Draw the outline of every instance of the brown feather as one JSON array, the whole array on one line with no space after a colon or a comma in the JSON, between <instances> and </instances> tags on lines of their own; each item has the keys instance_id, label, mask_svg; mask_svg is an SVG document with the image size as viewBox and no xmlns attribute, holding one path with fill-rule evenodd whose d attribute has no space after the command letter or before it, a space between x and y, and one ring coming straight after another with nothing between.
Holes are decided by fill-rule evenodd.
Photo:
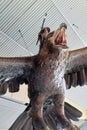
<instances>
[{"instance_id":1,"label":"brown feather","mask_svg":"<svg viewBox=\"0 0 87 130\"><path fill-rule=\"evenodd\" d=\"M69 84L68 88L70 88L71 85L74 86L74 87L79 85L82 86L85 84L87 84L87 72L86 74L87 70L86 72L87 68L87 48L83 48L81 49L80 49L72 51L69 52L69 59L67 61L66 71L65 74L67 78L68 76L66 75L71 75L70 79L68 81L68 86ZM67 80L67 79L68 78L64 79Z\"/></svg>"},{"instance_id":2,"label":"brown feather","mask_svg":"<svg viewBox=\"0 0 87 130\"><path fill-rule=\"evenodd\" d=\"M69 52L70 57L73 56L83 53L87 53L87 47L83 48L82 48L70 51Z\"/></svg>"},{"instance_id":3,"label":"brown feather","mask_svg":"<svg viewBox=\"0 0 87 130\"><path fill-rule=\"evenodd\" d=\"M77 86L77 71L76 73L72 73L73 77L73 79L72 86L75 87Z\"/></svg>"}]
</instances>

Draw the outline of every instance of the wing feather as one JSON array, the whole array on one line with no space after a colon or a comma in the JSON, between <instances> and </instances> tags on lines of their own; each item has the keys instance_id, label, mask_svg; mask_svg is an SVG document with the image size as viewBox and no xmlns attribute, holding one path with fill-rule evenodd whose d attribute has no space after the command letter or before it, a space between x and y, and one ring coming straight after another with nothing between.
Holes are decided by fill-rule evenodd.
<instances>
[{"instance_id":1,"label":"wing feather","mask_svg":"<svg viewBox=\"0 0 87 130\"><path fill-rule=\"evenodd\" d=\"M74 51L70 51L69 54L69 58L67 62L66 70L65 75L66 85L67 83L67 89L71 88L71 86L75 87L79 85L82 86L85 84L87 84L87 48L81 48L83 49L79 49Z\"/></svg>"},{"instance_id":2,"label":"wing feather","mask_svg":"<svg viewBox=\"0 0 87 130\"><path fill-rule=\"evenodd\" d=\"M33 69L34 64L34 60L35 56L31 57L20 57L8 58L4 57L6 58L2 57L0 59L0 94L4 94L6 91L8 87L9 89L10 92L15 92L19 91L19 85L23 83L28 83L29 78L32 67Z\"/></svg>"}]
</instances>

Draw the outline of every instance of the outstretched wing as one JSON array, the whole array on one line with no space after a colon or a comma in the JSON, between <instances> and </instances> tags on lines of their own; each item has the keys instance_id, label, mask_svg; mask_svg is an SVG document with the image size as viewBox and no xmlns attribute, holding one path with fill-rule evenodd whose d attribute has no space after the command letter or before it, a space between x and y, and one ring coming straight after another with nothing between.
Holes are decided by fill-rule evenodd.
<instances>
[{"instance_id":1,"label":"outstretched wing","mask_svg":"<svg viewBox=\"0 0 87 130\"><path fill-rule=\"evenodd\" d=\"M87 84L87 48L82 48L77 50L71 51L69 53L69 58L67 62L66 70L65 74L65 78L67 86L67 89L71 88L71 86L75 87L79 85L82 86L86 84Z\"/></svg>"},{"instance_id":2,"label":"outstretched wing","mask_svg":"<svg viewBox=\"0 0 87 130\"><path fill-rule=\"evenodd\" d=\"M23 83L24 83L28 84L30 73L34 65L34 62L35 56L31 57L21 57L17 58L19 57L11 58L6 58L0 57L0 94L4 94L6 91L8 86L10 92L15 92L19 91L19 85Z\"/></svg>"}]
</instances>

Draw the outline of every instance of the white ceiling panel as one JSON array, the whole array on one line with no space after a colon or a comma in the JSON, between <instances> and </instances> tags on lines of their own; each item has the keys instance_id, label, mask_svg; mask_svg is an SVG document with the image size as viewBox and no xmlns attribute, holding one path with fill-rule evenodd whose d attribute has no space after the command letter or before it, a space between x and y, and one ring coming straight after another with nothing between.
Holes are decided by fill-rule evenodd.
<instances>
[{"instance_id":1,"label":"white ceiling panel","mask_svg":"<svg viewBox=\"0 0 87 130\"><path fill-rule=\"evenodd\" d=\"M1 116L0 121L0 130L8 130L13 123L19 115L23 112L26 107L23 103L19 102L18 102L15 100L10 100L9 98L1 97L0 98L0 118Z\"/></svg>"},{"instance_id":2,"label":"white ceiling panel","mask_svg":"<svg viewBox=\"0 0 87 130\"><path fill-rule=\"evenodd\" d=\"M73 49L80 48L86 46L87 42L87 25L86 27L87 19L87 0L82 0L84 1L79 0L75 1L76 0L39 0L28 0L30 1L24 0L1 0L0 3L0 30L7 35L11 40L12 38L11 42L7 41L6 40L8 47L9 45L11 46L9 50L8 48L8 52L4 50L6 50L7 49L3 46L1 47L3 51L1 55L5 57L7 52L7 56L15 56L21 55L22 56L26 54L26 55L30 55L32 53L33 55L38 53L38 50L39 46L36 46L37 36L39 31L40 31L44 15L47 13L47 16L44 27L45 26L49 26L51 30L51 31L56 30L59 26L60 23L65 22L67 22L66 23L68 27L67 34L68 44L70 48L68 49ZM19 48L14 48L14 50L12 51L14 44L8 44L12 42L12 39L13 41L14 41L21 47L26 49L21 51L20 52L22 54L19 54ZM19 29L24 37L22 39L20 32L19 34ZM0 41L0 44L3 44L2 41ZM27 51L28 53L25 52Z\"/></svg>"}]
</instances>

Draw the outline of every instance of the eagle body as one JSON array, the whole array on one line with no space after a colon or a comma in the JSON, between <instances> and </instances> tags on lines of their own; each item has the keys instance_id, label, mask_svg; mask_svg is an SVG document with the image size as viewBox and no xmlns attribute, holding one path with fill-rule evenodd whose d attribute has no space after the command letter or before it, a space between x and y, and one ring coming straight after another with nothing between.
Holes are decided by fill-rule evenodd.
<instances>
[{"instance_id":1,"label":"eagle body","mask_svg":"<svg viewBox=\"0 0 87 130\"><path fill-rule=\"evenodd\" d=\"M36 61L35 66L32 73L31 72L30 81L30 92L34 91L39 94L39 93L47 96L48 97L52 95L56 95L60 90L65 89L64 82L64 74L66 65L67 51L66 49L66 51L62 49L58 49L60 50L55 51L55 53L51 54L53 53L44 56L40 56L38 61ZM66 52L66 57L65 55Z\"/></svg>"},{"instance_id":2,"label":"eagle body","mask_svg":"<svg viewBox=\"0 0 87 130\"><path fill-rule=\"evenodd\" d=\"M45 100L51 96L55 97L54 98L55 110L61 120L62 120L64 128L69 123L65 116L64 111L64 105L65 91L66 87L65 84L64 75L67 61L66 63L66 61L68 57L68 53L67 49L66 51L61 48L53 48L53 50L49 51L48 54L42 55L41 54L37 56L34 60L34 69L33 67L30 76L30 80L29 85L28 92L31 92L29 93L29 97L31 100L32 107L31 114L32 112L33 121L35 121L34 125L35 124L38 124L37 121L41 122L41 127L44 130L46 129L46 125L42 117L42 115L43 105L42 105ZM48 127L47 130L49 130Z\"/></svg>"}]
</instances>

